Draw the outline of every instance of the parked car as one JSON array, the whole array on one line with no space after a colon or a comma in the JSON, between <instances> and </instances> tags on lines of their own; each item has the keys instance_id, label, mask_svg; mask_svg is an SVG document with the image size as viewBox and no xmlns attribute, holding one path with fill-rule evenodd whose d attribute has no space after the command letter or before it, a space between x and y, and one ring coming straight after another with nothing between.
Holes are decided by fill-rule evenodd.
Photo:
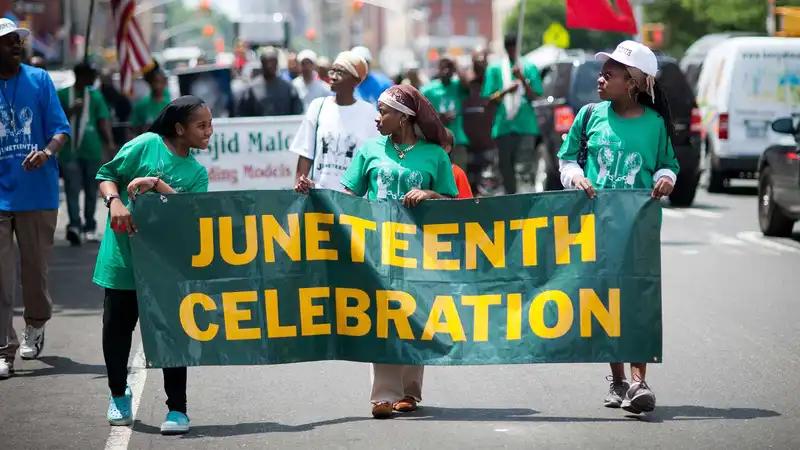
<instances>
[{"instance_id":1,"label":"parked car","mask_svg":"<svg viewBox=\"0 0 800 450\"><path fill-rule=\"evenodd\" d=\"M785 117L775 120L771 125L772 130L783 135L788 135L793 137L794 142L789 141L768 147L760 157L758 167L759 172L758 195L759 201L758 216L760 228L765 235L770 236L789 237L792 233L794 223L800 219L800 114L793 117Z\"/></svg>"},{"instance_id":2,"label":"parked car","mask_svg":"<svg viewBox=\"0 0 800 450\"><path fill-rule=\"evenodd\" d=\"M800 38L768 37L733 37L715 47L704 63L697 90L697 99L703 119L702 128L703 170L708 192L723 192L731 178L756 178L759 160L764 149L776 143L779 137L770 131L770 124L777 118L791 115L800 103L800 58L795 57L800 53Z\"/></svg>"},{"instance_id":3,"label":"parked car","mask_svg":"<svg viewBox=\"0 0 800 450\"><path fill-rule=\"evenodd\" d=\"M594 60L593 54L571 57L541 68L543 99L535 102L541 136L533 165L535 191L562 189L558 169L557 153L580 108L589 103L601 101L597 92L597 80L603 64ZM665 89L675 125L676 134L673 144L680 166L680 172L670 202L676 206L689 206L693 203L700 175L700 115L692 91L675 59L658 54L659 68L657 80Z\"/></svg>"}]
</instances>

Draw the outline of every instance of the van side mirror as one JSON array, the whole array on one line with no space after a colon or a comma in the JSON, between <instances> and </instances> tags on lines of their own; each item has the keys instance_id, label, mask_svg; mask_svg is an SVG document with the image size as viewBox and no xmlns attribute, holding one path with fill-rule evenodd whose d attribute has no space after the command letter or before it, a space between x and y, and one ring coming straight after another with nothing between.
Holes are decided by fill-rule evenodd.
<instances>
[{"instance_id":1,"label":"van side mirror","mask_svg":"<svg viewBox=\"0 0 800 450\"><path fill-rule=\"evenodd\" d=\"M771 129L777 133L794 135L796 132L793 122L792 118L784 117L785 118L780 118L772 122Z\"/></svg>"}]
</instances>

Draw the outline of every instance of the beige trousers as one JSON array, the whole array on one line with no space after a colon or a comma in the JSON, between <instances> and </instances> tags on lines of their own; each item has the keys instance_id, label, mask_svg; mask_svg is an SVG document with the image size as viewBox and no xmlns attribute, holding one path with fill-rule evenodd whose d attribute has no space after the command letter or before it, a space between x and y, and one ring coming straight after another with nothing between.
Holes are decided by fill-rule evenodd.
<instances>
[{"instance_id":1,"label":"beige trousers","mask_svg":"<svg viewBox=\"0 0 800 450\"><path fill-rule=\"evenodd\" d=\"M372 364L371 371L371 382L372 386L371 401L373 404L383 402L394 403L401 400L407 396L416 399L418 402L422 400L422 389L424 370L424 366L379 364Z\"/></svg>"},{"instance_id":2,"label":"beige trousers","mask_svg":"<svg viewBox=\"0 0 800 450\"><path fill-rule=\"evenodd\" d=\"M24 311L23 315L27 325L40 329L52 316L52 303L48 286L48 263L53 247L58 214L58 210L40 210L15 212L0 211L0 356L13 361L19 342L13 326L13 311L16 287L21 284ZM16 257L14 242L15 234L19 248L21 272L20 283L17 282Z\"/></svg>"}]
</instances>

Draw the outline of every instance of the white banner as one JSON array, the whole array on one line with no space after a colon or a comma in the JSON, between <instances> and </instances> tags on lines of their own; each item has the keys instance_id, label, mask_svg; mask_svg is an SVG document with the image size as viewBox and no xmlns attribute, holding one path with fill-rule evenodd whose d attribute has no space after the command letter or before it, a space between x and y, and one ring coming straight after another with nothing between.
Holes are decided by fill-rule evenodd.
<instances>
[{"instance_id":1,"label":"white banner","mask_svg":"<svg viewBox=\"0 0 800 450\"><path fill-rule=\"evenodd\" d=\"M205 166L209 175L209 191L284 189L293 189L298 156L288 151L293 139L300 126L303 116L282 116L277 117L243 118L222 118L213 120L214 131L208 150L195 153L196 160Z\"/></svg>"}]
</instances>

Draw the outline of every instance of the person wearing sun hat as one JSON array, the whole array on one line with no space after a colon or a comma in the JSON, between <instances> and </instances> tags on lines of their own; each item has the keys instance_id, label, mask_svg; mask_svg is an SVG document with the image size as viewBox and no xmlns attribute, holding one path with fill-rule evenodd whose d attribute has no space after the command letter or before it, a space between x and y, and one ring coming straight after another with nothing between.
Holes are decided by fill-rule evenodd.
<instances>
[{"instance_id":1,"label":"person wearing sun hat","mask_svg":"<svg viewBox=\"0 0 800 450\"><path fill-rule=\"evenodd\" d=\"M332 94L330 85L320 79L316 72L317 58L317 54L310 50L303 50L297 54L297 60L300 67L300 75L293 80L292 82L304 106L304 110L308 111L310 104L317 98L330 96Z\"/></svg>"},{"instance_id":2,"label":"person wearing sun hat","mask_svg":"<svg viewBox=\"0 0 800 450\"><path fill-rule=\"evenodd\" d=\"M22 359L35 359L41 354L45 341L45 324L52 316L52 303L48 286L48 262L53 246L59 206L59 173L57 155L71 135L69 123L58 99L54 84L47 71L22 63L24 52L24 39L30 35L30 31L19 27L11 20L2 17L0 21L0 379L9 378L14 372L14 361L18 347ZM22 284L23 317L26 325L19 341L13 327L15 287ZM18 282L15 260L17 253L14 236L19 248L21 274Z\"/></svg>"},{"instance_id":3,"label":"person wearing sun hat","mask_svg":"<svg viewBox=\"0 0 800 450\"><path fill-rule=\"evenodd\" d=\"M624 41L611 53L601 52L596 55L596 59L605 63L598 77L598 93L603 102L585 106L580 110L558 154L562 185L566 188L583 190L591 198L604 189L649 189L653 198L657 199L668 195L672 192L679 168L672 142L675 131L665 93L655 78L658 71L658 59L648 47L633 41ZM641 361L630 363L632 385L626 380L624 362L611 363L611 376L606 378L610 383L604 402L605 407L623 409L636 414L654 410L656 403L656 397L645 380L647 363ZM581 135L586 137L586 146L581 145Z\"/></svg>"}]
</instances>

